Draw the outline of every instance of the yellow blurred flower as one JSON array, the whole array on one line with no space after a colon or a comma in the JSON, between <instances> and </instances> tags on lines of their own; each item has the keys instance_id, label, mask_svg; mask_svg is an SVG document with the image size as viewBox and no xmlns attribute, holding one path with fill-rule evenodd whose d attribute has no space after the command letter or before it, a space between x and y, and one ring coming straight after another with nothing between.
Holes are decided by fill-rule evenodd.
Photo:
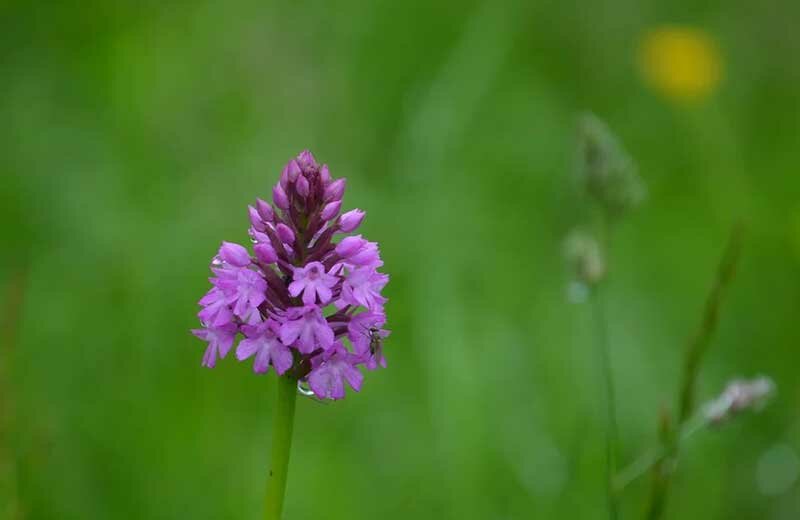
<instances>
[{"instance_id":1,"label":"yellow blurred flower","mask_svg":"<svg viewBox=\"0 0 800 520\"><path fill-rule=\"evenodd\" d=\"M674 26L664 26L652 30L645 34L639 45L639 65L644 79L652 88L673 101L686 102L702 100L715 91L721 80L723 67L722 58L716 42L709 34L697 28Z\"/></svg>"}]
</instances>

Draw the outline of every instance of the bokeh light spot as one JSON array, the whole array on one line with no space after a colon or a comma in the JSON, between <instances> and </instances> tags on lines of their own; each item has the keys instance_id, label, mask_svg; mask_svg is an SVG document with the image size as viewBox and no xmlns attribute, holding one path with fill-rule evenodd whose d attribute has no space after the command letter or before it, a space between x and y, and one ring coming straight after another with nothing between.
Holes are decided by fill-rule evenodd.
<instances>
[{"instance_id":1,"label":"bokeh light spot","mask_svg":"<svg viewBox=\"0 0 800 520\"><path fill-rule=\"evenodd\" d=\"M779 495L790 489L800 475L800 459L793 448L784 444L779 444L772 447L761 456L758 462L756 472L756 478L759 491L766 495Z\"/></svg>"}]
</instances>

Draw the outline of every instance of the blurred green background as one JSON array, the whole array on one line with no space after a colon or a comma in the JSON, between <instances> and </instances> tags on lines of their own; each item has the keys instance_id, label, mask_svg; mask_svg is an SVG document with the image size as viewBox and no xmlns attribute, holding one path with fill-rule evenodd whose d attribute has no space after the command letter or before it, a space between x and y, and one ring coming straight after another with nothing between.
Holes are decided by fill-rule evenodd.
<instances>
[{"instance_id":1,"label":"blurred green background","mask_svg":"<svg viewBox=\"0 0 800 520\"><path fill-rule=\"evenodd\" d=\"M577 114L589 109L607 122L637 161L650 198L617 228L606 295L625 462L654 445L659 407L673 406L683 350L695 328L728 232L738 217L748 222L744 253L698 386L699 399L711 399L732 376L771 375L779 395L762 414L743 416L719 431L701 432L683 448L667 518L800 519L800 351L800 95L800 4L788 0L556 2L233 2L54 3L4 2L0 8L0 246L0 340L0 514L15 519L260 518L268 457L274 377L258 377L231 356L211 371L199 367L204 344L192 336L198 299L207 290L208 263L222 239L246 242L246 204L269 193L284 163L305 147L350 182L344 205L368 210L362 232L380 243L389 274L389 370L367 374L364 390L330 406L299 400L285 514L288 519L455 518L496 519L605 518L603 395L588 308L568 302L561 242L581 214L571 181ZM689 99L645 80L639 62L643 38L666 23L692 26L716 45L722 78ZM645 507L649 479L641 479L624 494L624 516L638 519Z\"/></svg>"}]
</instances>

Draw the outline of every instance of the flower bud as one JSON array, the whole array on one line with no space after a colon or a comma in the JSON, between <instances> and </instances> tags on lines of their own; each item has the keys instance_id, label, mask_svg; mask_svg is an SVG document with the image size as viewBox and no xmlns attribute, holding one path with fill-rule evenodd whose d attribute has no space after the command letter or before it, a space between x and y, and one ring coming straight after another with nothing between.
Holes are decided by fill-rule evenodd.
<instances>
[{"instance_id":1,"label":"flower bud","mask_svg":"<svg viewBox=\"0 0 800 520\"><path fill-rule=\"evenodd\" d=\"M380 259L377 243L373 242L367 242L354 254L350 255L347 259L348 262L359 266L377 268L384 264Z\"/></svg>"},{"instance_id":2,"label":"flower bud","mask_svg":"<svg viewBox=\"0 0 800 520\"><path fill-rule=\"evenodd\" d=\"M323 197L326 202L336 200L340 200L343 195L346 183L346 178L341 178L332 182L325 188Z\"/></svg>"},{"instance_id":3,"label":"flower bud","mask_svg":"<svg viewBox=\"0 0 800 520\"><path fill-rule=\"evenodd\" d=\"M223 241L218 253L220 258L228 264L238 267L245 267L249 265L251 261L247 250L242 246L238 244Z\"/></svg>"},{"instance_id":4,"label":"flower bud","mask_svg":"<svg viewBox=\"0 0 800 520\"><path fill-rule=\"evenodd\" d=\"M251 241L255 244L260 243L269 243L270 241L269 236L264 233L260 232L256 230L251 227L248 231L249 236L251 237Z\"/></svg>"},{"instance_id":5,"label":"flower bud","mask_svg":"<svg viewBox=\"0 0 800 520\"><path fill-rule=\"evenodd\" d=\"M265 225L260 215L256 209L251 206L248 206L248 213L250 221L254 229L261 231L265 231Z\"/></svg>"},{"instance_id":6,"label":"flower bud","mask_svg":"<svg viewBox=\"0 0 800 520\"><path fill-rule=\"evenodd\" d=\"M318 165L312 153L307 150L305 150L299 154L296 160L299 165L303 171L307 171L314 170L318 169Z\"/></svg>"},{"instance_id":7,"label":"flower bud","mask_svg":"<svg viewBox=\"0 0 800 520\"><path fill-rule=\"evenodd\" d=\"M269 264L273 263L277 261L277 255L275 251L272 246L268 243L258 243L253 248L257 258L262 262Z\"/></svg>"},{"instance_id":8,"label":"flower bud","mask_svg":"<svg viewBox=\"0 0 800 520\"><path fill-rule=\"evenodd\" d=\"M283 210L288 210L289 206L289 201L285 191L279 183L273 189L273 201L277 207Z\"/></svg>"},{"instance_id":9,"label":"flower bud","mask_svg":"<svg viewBox=\"0 0 800 520\"><path fill-rule=\"evenodd\" d=\"M296 160L292 160L287 164L286 169L286 176L289 183L294 183L297 179L301 173L301 169Z\"/></svg>"},{"instance_id":10,"label":"flower bud","mask_svg":"<svg viewBox=\"0 0 800 520\"><path fill-rule=\"evenodd\" d=\"M298 194L304 199L308 196L309 192L309 183L305 176L301 175L298 176L295 184L295 188Z\"/></svg>"},{"instance_id":11,"label":"flower bud","mask_svg":"<svg viewBox=\"0 0 800 520\"><path fill-rule=\"evenodd\" d=\"M335 200L335 201L328 203L323 209L320 215L321 219L326 221L330 220L335 217L338 213L341 207L341 200Z\"/></svg>"},{"instance_id":12,"label":"flower bud","mask_svg":"<svg viewBox=\"0 0 800 520\"><path fill-rule=\"evenodd\" d=\"M323 164L321 168L319 174L321 181L325 184L329 183L331 181L331 177L328 166L327 164Z\"/></svg>"},{"instance_id":13,"label":"flower bud","mask_svg":"<svg viewBox=\"0 0 800 520\"><path fill-rule=\"evenodd\" d=\"M280 240L285 243L290 244L294 243L295 235L291 228L286 225L280 222L276 227L276 232Z\"/></svg>"},{"instance_id":14,"label":"flower bud","mask_svg":"<svg viewBox=\"0 0 800 520\"><path fill-rule=\"evenodd\" d=\"M274 215L272 207L268 203L261 199L257 197L256 203L256 207L259 215L264 222L272 222Z\"/></svg>"},{"instance_id":15,"label":"flower bud","mask_svg":"<svg viewBox=\"0 0 800 520\"><path fill-rule=\"evenodd\" d=\"M359 251L367 241L362 238L360 234L355 236L348 236L338 243L335 249L337 254L343 258L350 257Z\"/></svg>"},{"instance_id":16,"label":"flower bud","mask_svg":"<svg viewBox=\"0 0 800 520\"><path fill-rule=\"evenodd\" d=\"M363 220L366 213L358 209L354 209L345 213L340 217L339 226L340 231L347 233L351 232L358 228Z\"/></svg>"}]
</instances>

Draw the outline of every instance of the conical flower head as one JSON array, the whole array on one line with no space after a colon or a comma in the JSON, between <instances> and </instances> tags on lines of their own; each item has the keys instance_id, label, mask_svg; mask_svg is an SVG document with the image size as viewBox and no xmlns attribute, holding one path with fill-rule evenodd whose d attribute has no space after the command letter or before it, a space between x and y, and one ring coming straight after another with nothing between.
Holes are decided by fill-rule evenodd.
<instances>
[{"instance_id":1,"label":"conical flower head","mask_svg":"<svg viewBox=\"0 0 800 520\"><path fill-rule=\"evenodd\" d=\"M604 122L592 114L585 114L580 118L578 132L578 153L577 164L579 181L584 184L589 194L610 214L617 215L624 213L640 205L646 196L646 188L637 171L636 164Z\"/></svg>"},{"instance_id":2,"label":"conical flower head","mask_svg":"<svg viewBox=\"0 0 800 520\"><path fill-rule=\"evenodd\" d=\"M386 364L380 346L388 332L381 328L386 320L384 306L387 299L381 294L390 277L379 270L383 265L377 243L359 236L346 236L360 226L365 214L362 210L351 210L340 216L346 181L332 177L327 165L320 165L310 152L304 151L286 165L272 189L272 206L260 197L248 208L249 234L253 247L252 253L242 245L224 241L212 261L212 288L200 301L201 328L192 332L208 344L203 360L203 366L214 367L218 357L224 357L241 337L235 356L241 361L252 358L254 372L262 374L273 368L277 374L307 383L319 398L342 399L347 386L360 391L363 378L359 366L373 369Z\"/></svg>"}]
</instances>

